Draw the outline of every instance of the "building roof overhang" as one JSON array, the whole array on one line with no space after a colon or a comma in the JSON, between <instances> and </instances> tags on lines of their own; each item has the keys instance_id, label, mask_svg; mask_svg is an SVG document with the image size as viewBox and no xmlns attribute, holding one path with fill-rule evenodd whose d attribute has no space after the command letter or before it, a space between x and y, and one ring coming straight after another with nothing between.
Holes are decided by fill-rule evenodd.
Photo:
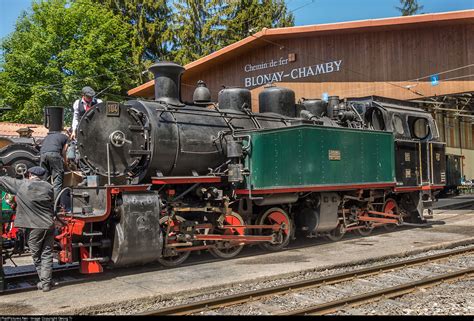
<instances>
[{"instance_id":1,"label":"building roof overhang","mask_svg":"<svg viewBox=\"0 0 474 321\"><path fill-rule=\"evenodd\" d=\"M463 10L458 11L397 17L364 20L323 24L269 29L265 28L254 34L188 64L184 66L186 71L183 76L185 79L193 74L201 72L215 65L220 64L232 58L240 56L249 50L258 48L278 40L292 38L306 37L333 34L377 31L394 30L459 24L474 23L474 10ZM128 95L132 96L147 97L153 96L154 92L154 79L128 91Z\"/></svg>"}]
</instances>

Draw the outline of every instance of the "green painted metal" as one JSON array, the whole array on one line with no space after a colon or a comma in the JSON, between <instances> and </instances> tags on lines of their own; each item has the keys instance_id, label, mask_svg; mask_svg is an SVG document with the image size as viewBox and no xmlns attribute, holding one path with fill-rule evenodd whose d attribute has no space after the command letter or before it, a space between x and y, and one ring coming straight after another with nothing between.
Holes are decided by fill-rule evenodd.
<instances>
[{"instance_id":1,"label":"green painted metal","mask_svg":"<svg viewBox=\"0 0 474 321\"><path fill-rule=\"evenodd\" d=\"M11 210L10 206L6 203L6 196L5 198L6 193L2 191L1 194L2 201L2 205L1 209L4 210Z\"/></svg>"},{"instance_id":2,"label":"green painted metal","mask_svg":"<svg viewBox=\"0 0 474 321\"><path fill-rule=\"evenodd\" d=\"M3 222L7 222L11 221L11 219L13 212L11 208L6 202L6 196L5 198L6 193L5 192L1 192L2 201L2 205L0 219L0 223Z\"/></svg>"},{"instance_id":3,"label":"green painted metal","mask_svg":"<svg viewBox=\"0 0 474 321\"><path fill-rule=\"evenodd\" d=\"M385 132L357 130L353 129L307 125L302 125L283 128L249 132L251 139L251 148L245 164L252 174L247 179L246 186L254 190L263 189L307 187L325 185L376 183L393 183L395 179L394 148L393 134Z\"/></svg>"}]
</instances>

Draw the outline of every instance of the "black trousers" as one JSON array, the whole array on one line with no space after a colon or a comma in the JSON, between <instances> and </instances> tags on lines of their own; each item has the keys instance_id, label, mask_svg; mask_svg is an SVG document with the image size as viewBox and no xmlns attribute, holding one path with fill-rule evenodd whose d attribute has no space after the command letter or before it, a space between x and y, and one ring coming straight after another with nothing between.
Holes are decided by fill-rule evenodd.
<instances>
[{"instance_id":1,"label":"black trousers","mask_svg":"<svg viewBox=\"0 0 474 321\"><path fill-rule=\"evenodd\" d=\"M42 154L41 153L40 162L40 166L46 169L52 177L53 181L54 197L56 198L62 188L64 176L64 162L62 157L59 153L55 152L47 152Z\"/></svg>"},{"instance_id":2,"label":"black trousers","mask_svg":"<svg viewBox=\"0 0 474 321\"><path fill-rule=\"evenodd\" d=\"M33 262L37 271L40 281L43 286L51 284L52 278L53 256L54 233L54 229L29 229L28 245L33 257Z\"/></svg>"}]
</instances>

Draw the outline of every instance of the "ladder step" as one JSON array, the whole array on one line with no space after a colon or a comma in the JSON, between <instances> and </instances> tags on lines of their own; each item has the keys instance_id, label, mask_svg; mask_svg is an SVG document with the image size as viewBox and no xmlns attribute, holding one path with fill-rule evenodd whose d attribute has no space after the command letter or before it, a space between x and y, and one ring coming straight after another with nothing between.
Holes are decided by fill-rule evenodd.
<instances>
[{"instance_id":1,"label":"ladder step","mask_svg":"<svg viewBox=\"0 0 474 321\"><path fill-rule=\"evenodd\" d=\"M108 262L109 260L109 258L107 257L97 257L95 258L86 258L82 259L82 261L89 262Z\"/></svg>"},{"instance_id":2,"label":"ladder step","mask_svg":"<svg viewBox=\"0 0 474 321\"><path fill-rule=\"evenodd\" d=\"M82 235L85 236L101 236L104 234L101 232L83 232Z\"/></svg>"}]
</instances>

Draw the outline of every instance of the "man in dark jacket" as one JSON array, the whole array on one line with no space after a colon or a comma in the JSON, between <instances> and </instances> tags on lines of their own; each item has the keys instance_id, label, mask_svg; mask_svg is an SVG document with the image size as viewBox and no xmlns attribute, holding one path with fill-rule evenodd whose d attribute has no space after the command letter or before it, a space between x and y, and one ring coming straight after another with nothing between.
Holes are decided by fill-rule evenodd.
<instances>
[{"instance_id":1,"label":"man in dark jacket","mask_svg":"<svg viewBox=\"0 0 474 321\"><path fill-rule=\"evenodd\" d=\"M45 169L36 165L28 170L29 175L28 179L19 180L9 177L0 177L0 190L15 195L17 204L16 215L14 223L16 227L25 228L29 232L28 245L32 253L34 264L40 279L37 287L45 292L51 289L53 257L54 229L53 210L53 190L52 185L41 179L46 173Z\"/></svg>"},{"instance_id":2,"label":"man in dark jacket","mask_svg":"<svg viewBox=\"0 0 474 321\"><path fill-rule=\"evenodd\" d=\"M50 131L44 139L40 151L40 166L47 170L52 177L53 181L54 197L57 197L62 188L64 175L64 161L66 154L68 137L61 132L57 131Z\"/></svg>"}]
</instances>

